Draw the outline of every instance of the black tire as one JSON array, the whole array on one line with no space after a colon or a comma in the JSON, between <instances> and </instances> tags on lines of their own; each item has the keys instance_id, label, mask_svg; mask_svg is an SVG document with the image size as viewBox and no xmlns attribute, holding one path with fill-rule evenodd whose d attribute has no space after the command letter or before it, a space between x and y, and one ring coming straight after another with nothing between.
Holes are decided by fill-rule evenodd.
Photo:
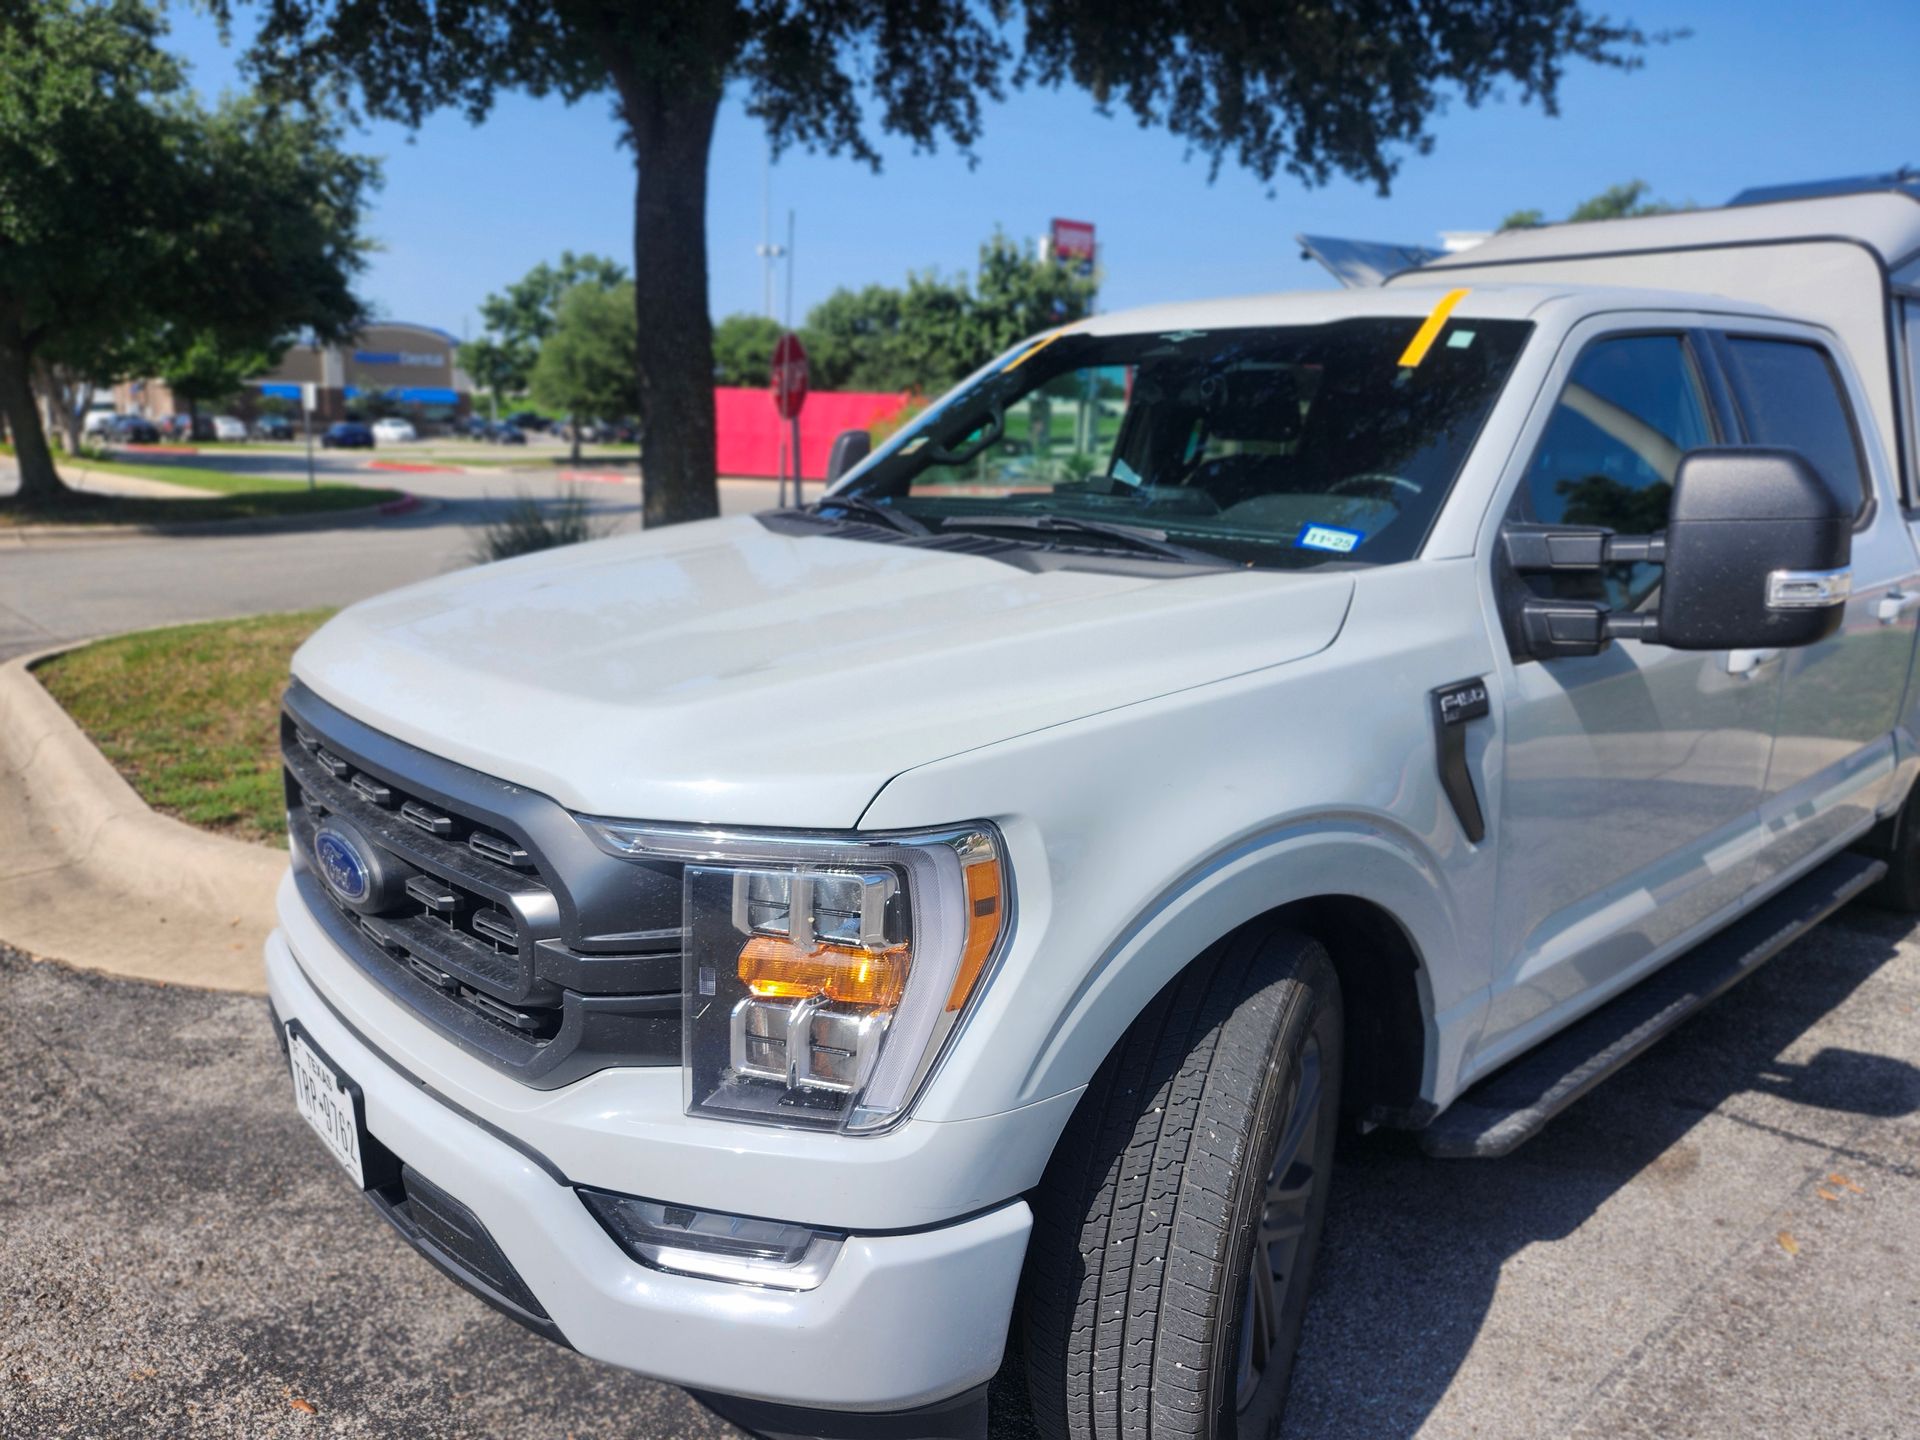
<instances>
[{"instance_id":1,"label":"black tire","mask_svg":"<svg viewBox=\"0 0 1920 1440\"><path fill-rule=\"evenodd\" d=\"M1861 846L1886 859L1888 873L1865 894L1868 903L1906 914L1920 914L1920 807L1920 788L1915 788L1893 820L1890 834L1884 842L1884 853L1870 842L1879 832Z\"/></svg>"},{"instance_id":2,"label":"black tire","mask_svg":"<svg viewBox=\"0 0 1920 1440\"><path fill-rule=\"evenodd\" d=\"M1143 1013L1104 1064L1078 1106L1033 1200L1036 1218L1025 1280L1025 1364L1036 1425L1049 1440L1266 1440L1279 1426L1322 1227L1338 1120L1342 1048L1342 1003L1333 967L1320 943L1287 930L1230 936L1206 952ZM1263 1292L1250 1288L1257 1235L1268 1218L1274 1226L1269 1262L1286 1273L1272 1282L1268 1320L1248 1320ZM1283 1137L1298 1153L1286 1176L1271 1176Z\"/></svg>"}]
</instances>

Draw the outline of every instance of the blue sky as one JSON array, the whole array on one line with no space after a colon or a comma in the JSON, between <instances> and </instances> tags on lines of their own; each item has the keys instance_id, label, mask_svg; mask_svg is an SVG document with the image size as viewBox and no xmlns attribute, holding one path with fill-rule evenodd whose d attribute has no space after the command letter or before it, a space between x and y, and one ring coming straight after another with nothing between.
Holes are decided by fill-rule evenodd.
<instances>
[{"instance_id":1,"label":"blue sky","mask_svg":"<svg viewBox=\"0 0 1920 1440\"><path fill-rule=\"evenodd\" d=\"M1557 118L1515 102L1454 106L1436 121L1433 153L1407 157L1389 198L1346 180L1313 190L1283 177L1272 189L1231 168L1209 185L1205 163L1186 158L1178 138L1100 115L1079 91L1026 93L990 110L973 169L951 150L928 156L890 145L879 176L848 160L789 152L770 173L777 239L783 239L787 209L796 210L795 317L837 286L899 281L909 270L965 270L996 225L1019 237L1040 235L1054 215L1095 222L1102 248L1104 310L1161 300L1331 284L1292 244L1297 231L1430 243L1438 230L1488 228L1513 209L1536 206L1555 216L1609 184L1641 177L1664 199L1714 205L1749 184L1868 172L1920 161L1920 85L1915 81L1920 5L1908 0L1810 6L1785 0L1607 0L1603 8L1652 30L1691 28L1692 37L1648 52L1645 68L1627 75L1580 66L1568 73ZM481 128L444 113L415 133L379 124L355 136L355 148L386 157L387 181L367 224L382 246L361 287L380 315L476 331L479 299L564 249L612 254L631 264L632 163L602 98L572 106L509 96ZM732 102L720 118L710 173L709 245L713 314L762 308L760 240L764 144L754 123ZM234 58L203 17L176 6L173 42L208 93L235 84Z\"/></svg>"}]
</instances>

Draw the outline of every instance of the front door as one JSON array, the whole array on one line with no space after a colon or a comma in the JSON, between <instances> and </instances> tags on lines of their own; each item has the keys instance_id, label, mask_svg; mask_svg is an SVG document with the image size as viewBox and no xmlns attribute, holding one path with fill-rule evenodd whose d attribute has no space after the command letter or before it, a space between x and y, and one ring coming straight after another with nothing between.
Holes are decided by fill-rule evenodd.
<instances>
[{"instance_id":1,"label":"front door","mask_svg":"<svg viewBox=\"0 0 1920 1440\"><path fill-rule=\"evenodd\" d=\"M1759 808L1780 691L1779 670L1736 652L1689 652L1622 640L1598 655L1514 664L1503 676L1505 749L1502 781L1496 971L1488 1018L1485 1064L1495 1062L1626 977L1658 951L1739 899L1751 883L1759 840ZM1680 455L1724 440L1723 421L1708 399L1698 338L1677 332L1603 335L1584 344L1570 365L1511 504L1510 518L1552 523L1603 525L1625 535L1663 529ZM1618 566L1565 597L1603 598L1617 610L1651 605L1661 572L1655 565Z\"/></svg>"}]
</instances>

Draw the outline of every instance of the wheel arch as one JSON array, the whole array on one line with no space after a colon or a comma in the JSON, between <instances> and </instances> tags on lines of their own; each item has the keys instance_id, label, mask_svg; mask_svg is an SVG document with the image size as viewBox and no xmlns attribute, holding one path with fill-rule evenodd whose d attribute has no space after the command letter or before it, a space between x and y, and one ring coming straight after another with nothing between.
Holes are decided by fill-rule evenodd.
<instances>
[{"instance_id":1,"label":"wheel arch","mask_svg":"<svg viewBox=\"0 0 1920 1440\"><path fill-rule=\"evenodd\" d=\"M1090 974L1028 1074L1027 1094L1036 1097L1086 1083L1143 1010L1215 943L1248 927L1290 925L1320 941L1333 961L1346 1005L1348 1111L1377 1124L1417 1125L1430 1116L1443 1044L1436 1017L1461 998L1435 984L1436 965L1458 980L1452 918L1439 862L1375 822L1275 837L1255 850L1243 849L1197 872L1192 881L1149 905Z\"/></svg>"}]
</instances>

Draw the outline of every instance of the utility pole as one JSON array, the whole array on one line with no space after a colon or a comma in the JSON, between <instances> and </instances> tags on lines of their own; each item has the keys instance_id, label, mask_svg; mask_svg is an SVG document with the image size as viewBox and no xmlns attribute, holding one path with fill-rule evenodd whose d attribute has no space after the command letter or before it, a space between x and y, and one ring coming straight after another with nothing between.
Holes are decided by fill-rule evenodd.
<instances>
[{"instance_id":1,"label":"utility pole","mask_svg":"<svg viewBox=\"0 0 1920 1440\"><path fill-rule=\"evenodd\" d=\"M762 238L755 252L763 260L764 312L768 319L775 319L775 272L778 261L787 252L780 246L771 242L770 230L770 186L771 152L770 145L763 160Z\"/></svg>"}]
</instances>

